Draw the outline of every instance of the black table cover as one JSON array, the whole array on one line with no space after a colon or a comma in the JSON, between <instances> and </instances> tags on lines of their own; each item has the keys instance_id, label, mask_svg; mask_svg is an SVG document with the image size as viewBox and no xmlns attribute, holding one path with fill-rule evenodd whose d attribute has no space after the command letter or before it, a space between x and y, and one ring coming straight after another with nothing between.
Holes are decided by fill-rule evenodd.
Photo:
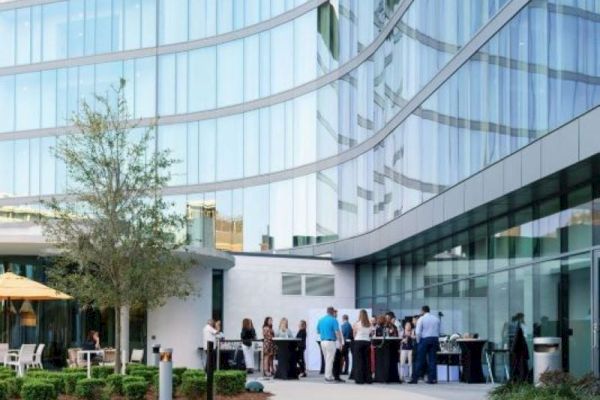
<instances>
[{"instance_id":1,"label":"black table cover","mask_svg":"<svg viewBox=\"0 0 600 400\"><path fill-rule=\"evenodd\" d=\"M301 339L279 339L275 338L273 341L276 347L277 359L277 367L275 375L275 379L298 379L297 360L297 349Z\"/></svg>"},{"instance_id":2,"label":"black table cover","mask_svg":"<svg viewBox=\"0 0 600 400\"><path fill-rule=\"evenodd\" d=\"M461 360L462 370L461 381L467 383L485 383L485 378L483 374L482 363L482 351L487 340L477 339L461 339L457 340L461 350Z\"/></svg>"},{"instance_id":3,"label":"black table cover","mask_svg":"<svg viewBox=\"0 0 600 400\"><path fill-rule=\"evenodd\" d=\"M400 338L396 337L390 337L384 338L376 337L372 339L372 343L375 347L375 371L374 382L385 383L399 383L400 381L398 370Z\"/></svg>"}]
</instances>

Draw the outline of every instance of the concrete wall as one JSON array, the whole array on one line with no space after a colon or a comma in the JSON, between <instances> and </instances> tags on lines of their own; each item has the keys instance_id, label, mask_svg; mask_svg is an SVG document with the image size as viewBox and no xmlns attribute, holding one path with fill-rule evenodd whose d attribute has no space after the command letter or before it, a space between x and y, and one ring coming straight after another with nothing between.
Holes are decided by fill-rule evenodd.
<instances>
[{"instance_id":1,"label":"concrete wall","mask_svg":"<svg viewBox=\"0 0 600 400\"><path fill-rule=\"evenodd\" d=\"M330 305L340 308L354 308L355 300L355 290L354 267L350 265L337 266L325 259L236 255L236 266L225 273L224 286L225 299L224 310L224 333L227 338L239 338L242 318L251 318L254 323L258 336L262 337L261 327L265 316L273 317L275 326L279 323L280 318L287 317L290 323L290 327L295 335L298 323L301 319L308 320L310 309L325 308ZM280 275L284 272L293 273L326 274L335 275L335 297L298 296L282 296L282 279Z\"/></svg>"},{"instance_id":2,"label":"concrete wall","mask_svg":"<svg viewBox=\"0 0 600 400\"><path fill-rule=\"evenodd\" d=\"M212 296L212 269L204 267L197 267L192 270L191 277L194 281L197 294L185 300L173 299L169 301L162 307L148 312L147 333L148 341L148 356L152 351L152 346L157 343L164 347L174 348L173 359L174 366L184 366L196 368L201 367L201 358L197 348L202 346L202 328L210 317L212 310L211 300Z\"/></svg>"}]
</instances>

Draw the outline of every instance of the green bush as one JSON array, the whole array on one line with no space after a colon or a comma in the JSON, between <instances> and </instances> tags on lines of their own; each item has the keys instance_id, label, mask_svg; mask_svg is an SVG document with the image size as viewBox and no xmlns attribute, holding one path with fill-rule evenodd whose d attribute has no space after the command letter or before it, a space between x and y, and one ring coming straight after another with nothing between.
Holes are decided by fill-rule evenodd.
<instances>
[{"instance_id":1,"label":"green bush","mask_svg":"<svg viewBox=\"0 0 600 400\"><path fill-rule=\"evenodd\" d=\"M185 398L192 400L203 399L206 393L206 387L207 383L206 378L204 375L201 376L197 374L184 374L182 380L180 391L182 393L187 397Z\"/></svg>"},{"instance_id":2,"label":"green bush","mask_svg":"<svg viewBox=\"0 0 600 400\"><path fill-rule=\"evenodd\" d=\"M181 383L181 379L177 375L173 374L172 379L172 384L173 392L175 393L177 388L179 387ZM159 375L154 375L152 383L152 384L157 390L159 387Z\"/></svg>"},{"instance_id":3,"label":"green bush","mask_svg":"<svg viewBox=\"0 0 600 400\"><path fill-rule=\"evenodd\" d=\"M142 364L134 363L130 363L126 365L125 370L127 375L129 375L133 370L142 369L146 369L146 366Z\"/></svg>"},{"instance_id":4,"label":"green bush","mask_svg":"<svg viewBox=\"0 0 600 400\"><path fill-rule=\"evenodd\" d=\"M74 394L77 382L87 378L87 372L68 372L61 372L60 375L63 381L64 390L65 394L69 395ZM62 371L67 371L66 369Z\"/></svg>"},{"instance_id":5,"label":"green bush","mask_svg":"<svg viewBox=\"0 0 600 400\"><path fill-rule=\"evenodd\" d=\"M573 391L574 387L563 383L556 386L548 387L536 387L530 384L507 384L494 388L490 393L489 399L492 400L593 400L588 396L579 396Z\"/></svg>"},{"instance_id":6,"label":"green bush","mask_svg":"<svg viewBox=\"0 0 600 400\"><path fill-rule=\"evenodd\" d=\"M87 378L77 382L75 390L75 393L78 398L86 400L102 400L102 395L103 389L105 385L105 381L103 379L95 378Z\"/></svg>"},{"instance_id":7,"label":"green bush","mask_svg":"<svg viewBox=\"0 0 600 400\"><path fill-rule=\"evenodd\" d=\"M122 395L123 393L123 378L125 378L121 375L114 374L110 375L106 378L106 380L107 387L109 395Z\"/></svg>"},{"instance_id":8,"label":"green bush","mask_svg":"<svg viewBox=\"0 0 600 400\"><path fill-rule=\"evenodd\" d=\"M114 374L114 367L110 366L92 366L91 369L91 374L92 378L96 378L103 379L110 375Z\"/></svg>"},{"instance_id":9,"label":"green bush","mask_svg":"<svg viewBox=\"0 0 600 400\"><path fill-rule=\"evenodd\" d=\"M206 377L205 371L197 369L188 369L182 373L182 379L186 377Z\"/></svg>"},{"instance_id":10,"label":"green bush","mask_svg":"<svg viewBox=\"0 0 600 400\"><path fill-rule=\"evenodd\" d=\"M8 384L4 381L1 381L0 384L0 400L7 400L9 396Z\"/></svg>"},{"instance_id":11,"label":"green bush","mask_svg":"<svg viewBox=\"0 0 600 400\"><path fill-rule=\"evenodd\" d=\"M123 385L123 392L127 400L144 400L146 396L146 393L148 389L148 385L146 382L138 381L136 382L129 382Z\"/></svg>"},{"instance_id":12,"label":"green bush","mask_svg":"<svg viewBox=\"0 0 600 400\"><path fill-rule=\"evenodd\" d=\"M38 378L32 378L34 379L46 382L52 384L54 388L57 395L65 393L65 389L64 382L61 376L60 376L56 373L52 374L50 374L46 376L41 376ZM26 381L29 379L27 378L24 380Z\"/></svg>"},{"instance_id":13,"label":"green bush","mask_svg":"<svg viewBox=\"0 0 600 400\"><path fill-rule=\"evenodd\" d=\"M43 370L29 370L28 372L27 370L25 377L28 378L34 378L32 379L51 377L57 375L57 373Z\"/></svg>"},{"instance_id":14,"label":"green bush","mask_svg":"<svg viewBox=\"0 0 600 400\"><path fill-rule=\"evenodd\" d=\"M4 380L4 381L7 385L8 395L8 397L13 398L19 397L21 392L22 384L23 386L24 379L20 377L12 377L14 378L9 378Z\"/></svg>"},{"instance_id":15,"label":"green bush","mask_svg":"<svg viewBox=\"0 0 600 400\"><path fill-rule=\"evenodd\" d=\"M216 371L214 375L214 381L217 394L226 395L233 395L241 393L245 391L246 377L246 371L233 371Z\"/></svg>"},{"instance_id":16,"label":"green bush","mask_svg":"<svg viewBox=\"0 0 600 400\"><path fill-rule=\"evenodd\" d=\"M129 375L132 376L142 377L148 383L152 383L154 376L158 373L153 370L149 369L133 369Z\"/></svg>"},{"instance_id":17,"label":"green bush","mask_svg":"<svg viewBox=\"0 0 600 400\"><path fill-rule=\"evenodd\" d=\"M172 369L173 375L177 375L179 377L180 381L183 375L188 369L185 367L175 367Z\"/></svg>"},{"instance_id":18,"label":"green bush","mask_svg":"<svg viewBox=\"0 0 600 400\"><path fill-rule=\"evenodd\" d=\"M146 378L144 378L140 376L123 376L122 383L122 385L133 382L140 382L147 383L145 379Z\"/></svg>"},{"instance_id":19,"label":"green bush","mask_svg":"<svg viewBox=\"0 0 600 400\"><path fill-rule=\"evenodd\" d=\"M23 400L57 400L57 394L54 387L51 383L34 379L30 379L23 383L20 394Z\"/></svg>"}]
</instances>

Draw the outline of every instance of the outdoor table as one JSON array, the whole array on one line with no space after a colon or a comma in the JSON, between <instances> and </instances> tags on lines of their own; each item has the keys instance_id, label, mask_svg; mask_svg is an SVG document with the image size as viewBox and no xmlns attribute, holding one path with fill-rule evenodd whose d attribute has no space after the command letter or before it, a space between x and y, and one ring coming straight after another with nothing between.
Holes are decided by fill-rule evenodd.
<instances>
[{"instance_id":1,"label":"outdoor table","mask_svg":"<svg viewBox=\"0 0 600 400\"><path fill-rule=\"evenodd\" d=\"M399 353L401 337L372 337L372 344L375 348L375 373L374 382L385 383L400 383L400 379L398 371Z\"/></svg>"},{"instance_id":2,"label":"outdoor table","mask_svg":"<svg viewBox=\"0 0 600 400\"><path fill-rule=\"evenodd\" d=\"M483 374L482 363L482 350L487 340L479 339L458 339L456 342L458 343L461 349L461 358L462 372L461 381L467 383L485 383L485 378Z\"/></svg>"},{"instance_id":3,"label":"outdoor table","mask_svg":"<svg viewBox=\"0 0 600 400\"><path fill-rule=\"evenodd\" d=\"M301 340L296 338L274 338L273 341L276 347L277 359L277 367L275 375L275 379L298 379L297 360L297 349Z\"/></svg>"},{"instance_id":4,"label":"outdoor table","mask_svg":"<svg viewBox=\"0 0 600 400\"><path fill-rule=\"evenodd\" d=\"M460 357L461 353L457 351L451 352L453 351L439 351L438 353L437 351L437 356L446 358L446 381L450 383L450 366L452 365L459 365L460 363ZM453 364L452 360L453 358L457 358L457 363ZM437 363L440 364L444 364L442 363Z\"/></svg>"},{"instance_id":5,"label":"outdoor table","mask_svg":"<svg viewBox=\"0 0 600 400\"><path fill-rule=\"evenodd\" d=\"M78 350L77 353L79 359L81 355L86 354L87 356L87 378L91 378L91 358L92 354L100 355L103 356L104 354L104 350Z\"/></svg>"}]
</instances>

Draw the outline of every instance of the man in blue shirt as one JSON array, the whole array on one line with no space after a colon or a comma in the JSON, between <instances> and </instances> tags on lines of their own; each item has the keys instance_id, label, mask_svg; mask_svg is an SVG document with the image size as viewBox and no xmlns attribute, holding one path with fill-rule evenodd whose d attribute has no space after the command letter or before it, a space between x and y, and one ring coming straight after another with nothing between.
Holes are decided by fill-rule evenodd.
<instances>
[{"instance_id":1,"label":"man in blue shirt","mask_svg":"<svg viewBox=\"0 0 600 400\"><path fill-rule=\"evenodd\" d=\"M437 382L437 372L436 355L439 347L440 319L430 314L430 307L426 305L422 307L422 316L418 319L416 327L416 334L418 343L417 350L417 358L411 381L408 383L417 384L418 377L423 368L427 356L428 370L428 378L427 383L433 384Z\"/></svg>"},{"instance_id":2,"label":"man in blue shirt","mask_svg":"<svg viewBox=\"0 0 600 400\"><path fill-rule=\"evenodd\" d=\"M353 339L353 331L352 326L349 322L349 318L348 315L342 315L342 322L341 329L344 342L342 350L343 364L344 365L342 374L347 376L349 367L349 353L351 342Z\"/></svg>"},{"instance_id":3,"label":"man in blue shirt","mask_svg":"<svg viewBox=\"0 0 600 400\"><path fill-rule=\"evenodd\" d=\"M319 320L317 326L317 332L320 337L320 344L324 355L325 363L325 380L328 382L335 382L333 374L333 368L336 351L336 341L340 349L342 346L342 337L341 337L339 324L337 320L334 316L334 307L327 307L327 315Z\"/></svg>"}]
</instances>

